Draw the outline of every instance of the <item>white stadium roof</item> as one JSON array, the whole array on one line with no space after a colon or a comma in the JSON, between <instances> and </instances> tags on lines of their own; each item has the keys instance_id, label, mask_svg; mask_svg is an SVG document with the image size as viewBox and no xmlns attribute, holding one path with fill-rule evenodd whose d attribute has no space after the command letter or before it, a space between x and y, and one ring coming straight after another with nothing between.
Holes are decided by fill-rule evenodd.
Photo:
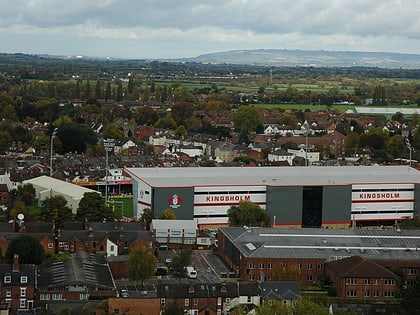
<instances>
[{"instance_id":1,"label":"white stadium roof","mask_svg":"<svg viewBox=\"0 0 420 315\"><path fill-rule=\"evenodd\" d=\"M420 183L420 172L417 170L408 166L335 166L331 167L319 166L309 166L307 167L219 167L175 168L126 168L125 172L133 178L144 182L150 186L155 187L177 187L208 186L212 185L223 186L234 185L271 186L316 185L341 185L379 183Z\"/></svg>"}]
</instances>

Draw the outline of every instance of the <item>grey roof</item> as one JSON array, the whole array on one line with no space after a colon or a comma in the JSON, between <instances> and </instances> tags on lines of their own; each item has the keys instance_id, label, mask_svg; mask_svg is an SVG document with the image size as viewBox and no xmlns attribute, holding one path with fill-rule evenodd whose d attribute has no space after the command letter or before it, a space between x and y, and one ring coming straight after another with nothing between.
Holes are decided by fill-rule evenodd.
<instances>
[{"instance_id":1,"label":"grey roof","mask_svg":"<svg viewBox=\"0 0 420 315\"><path fill-rule=\"evenodd\" d=\"M177 168L126 168L125 170L131 177L144 182L153 187L166 187L171 186L182 187L216 185L258 185L267 186L306 185L344 185L370 183L420 183L420 172L417 170L408 166L336 166L329 167L322 166L310 166L306 167L221 167Z\"/></svg>"},{"instance_id":2,"label":"grey roof","mask_svg":"<svg viewBox=\"0 0 420 315\"><path fill-rule=\"evenodd\" d=\"M71 259L60 261L49 260L42 263L39 268L39 272L40 276L38 282L40 290L46 290L49 288L59 288L65 285L82 283L82 284L105 288L111 292L116 287L111 273L105 258L103 255L95 254L91 254L84 252L79 252L72 255Z\"/></svg>"},{"instance_id":3,"label":"grey roof","mask_svg":"<svg viewBox=\"0 0 420 315\"><path fill-rule=\"evenodd\" d=\"M163 283L158 285L157 290L157 296L176 299L177 298L186 298L188 297L193 298L208 297L212 298L221 297L229 297L231 298L241 296L258 296L259 290L257 282L226 282L225 284L219 283L203 283L199 282L183 283L178 282L176 283ZM195 289L190 292L190 284ZM222 285L225 285L225 290L222 290Z\"/></svg>"},{"instance_id":4,"label":"grey roof","mask_svg":"<svg viewBox=\"0 0 420 315\"><path fill-rule=\"evenodd\" d=\"M295 258L314 258L330 260L356 255L371 259L404 260L411 260L420 259L420 230L414 230L377 229L373 230L349 229L298 229L231 227L221 227L218 231L227 236L245 257L260 258L278 258L282 257Z\"/></svg>"},{"instance_id":5,"label":"grey roof","mask_svg":"<svg viewBox=\"0 0 420 315\"><path fill-rule=\"evenodd\" d=\"M299 282L291 281L272 281L268 282L262 282L260 289L260 294L264 299L277 300L281 299L286 300L292 300L296 299L300 297L300 286Z\"/></svg>"}]
</instances>

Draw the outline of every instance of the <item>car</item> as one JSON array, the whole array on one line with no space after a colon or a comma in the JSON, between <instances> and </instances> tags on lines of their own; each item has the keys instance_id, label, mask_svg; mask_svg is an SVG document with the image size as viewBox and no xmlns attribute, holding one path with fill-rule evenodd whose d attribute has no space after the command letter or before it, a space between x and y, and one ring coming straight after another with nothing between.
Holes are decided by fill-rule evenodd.
<instances>
[{"instance_id":1,"label":"car","mask_svg":"<svg viewBox=\"0 0 420 315\"><path fill-rule=\"evenodd\" d=\"M125 289L121 289L120 292L120 296L124 298L130 297L129 296L129 294L127 290Z\"/></svg>"}]
</instances>

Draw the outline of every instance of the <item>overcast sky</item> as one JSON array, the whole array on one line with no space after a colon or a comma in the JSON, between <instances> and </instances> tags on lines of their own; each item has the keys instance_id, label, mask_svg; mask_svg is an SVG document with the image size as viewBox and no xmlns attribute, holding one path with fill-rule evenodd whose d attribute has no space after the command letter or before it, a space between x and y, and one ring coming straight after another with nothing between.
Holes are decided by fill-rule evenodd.
<instances>
[{"instance_id":1,"label":"overcast sky","mask_svg":"<svg viewBox=\"0 0 420 315\"><path fill-rule=\"evenodd\" d=\"M290 49L348 51L398 52L420 54L420 0L206 0L0 0L0 52L63 55L82 55L100 57L133 58L170 58L193 57L207 53L247 49Z\"/></svg>"}]
</instances>

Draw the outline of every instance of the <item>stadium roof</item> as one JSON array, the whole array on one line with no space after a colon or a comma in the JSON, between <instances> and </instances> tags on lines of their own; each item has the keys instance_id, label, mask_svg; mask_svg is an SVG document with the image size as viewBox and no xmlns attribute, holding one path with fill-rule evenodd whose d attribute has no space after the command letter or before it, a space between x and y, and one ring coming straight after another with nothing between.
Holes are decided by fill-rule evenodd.
<instances>
[{"instance_id":1,"label":"stadium roof","mask_svg":"<svg viewBox=\"0 0 420 315\"><path fill-rule=\"evenodd\" d=\"M420 183L420 172L417 170L408 166L334 166L330 167L320 166L309 166L307 167L213 167L203 168L199 167L195 168L126 168L125 172L133 178L144 182L153 187L188 187L234 185L269 186L318 185L343 185L377 183Z\"/></svg>"},{"instance_id":2,"label":"stadium roof","mask_svg":"<svg viewBox=\"0 0 420 315\"><path fill-rule=\"evenodd\" d=\"M420 109L418 108L400 108L380 107L355 107L354 110L355 113L369 115L393 115L399 112L404 115L409 115L420 114Z\"/></svg>"},{"instance_id":3,"label":"stadium roof","mask_svg":"<svg viewBox=\"0 0 420 315\"><path fill-rule=\"evenodd\" d=\"M260 258L318 258L336 261L335 257L344 257L357 255L371 259L420 260L420 235L418 230L377 229L373 230L349 229L287 229L244 227L222 227L218 230L226 235L245 257Z\"/></svg>"}]
</instances>

